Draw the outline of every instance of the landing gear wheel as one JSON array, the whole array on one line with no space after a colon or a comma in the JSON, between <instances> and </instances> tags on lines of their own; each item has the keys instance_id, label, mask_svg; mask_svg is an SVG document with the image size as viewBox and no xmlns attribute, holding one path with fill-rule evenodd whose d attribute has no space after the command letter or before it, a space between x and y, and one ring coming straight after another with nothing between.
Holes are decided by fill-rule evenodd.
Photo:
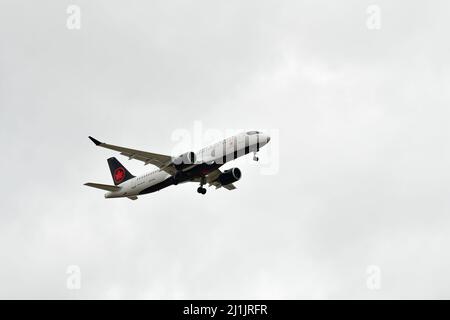
<instances>
[{"instance_id":1,"label":"landing gear wheel","mask_svg":"<svg viewBox=\"0 0 450 320\"><path fill-rule=\"evenodd\" d=\"M255 153L253 157L254 162L255 161L259 161L259 158L256 153Z\"/></svg>"},{"instance_id":2,"label":"landing gear wheel","mask_svg":"<svg viewBox=\"0 0 450 320\"><path fill-rule=\"evenodd\" d=\"M204 195L204 193L205 195L207 190L202 186L206 183L206 179L204 175L203 177L201 177L200 181L200 185L198 189L197 188L197 192Z\"/></svg>"},{"instance_id":3,"label":"landing gear wheel","mask_svg":"<svg viewBox=\"0 0 450 320\"><path fill-rule=\"evenodd\" d=\"M201 187L200 186L197 190L197 192L204 195L204 193L205 195L207 190L205 188Z\"/></svg>"}]
</instances>

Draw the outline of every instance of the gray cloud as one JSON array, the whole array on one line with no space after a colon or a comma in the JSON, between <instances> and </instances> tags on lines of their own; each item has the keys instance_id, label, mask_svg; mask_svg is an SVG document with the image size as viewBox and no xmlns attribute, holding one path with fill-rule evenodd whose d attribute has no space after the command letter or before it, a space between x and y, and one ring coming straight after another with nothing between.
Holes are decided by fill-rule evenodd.
<instances>
[{"instance_id":1,"label":"gray cloud","mask_svg":"<svg viewBox=\"0 0 450 320\"><path fill-rule=\"evenodd\" d=\"M198 1L190 3L183 1L134 1L126 5L109 1L75 1L70 3L18 1L2 1L0 8L0 139L4 148L0 162L3 172L0 224L0 298L449 298L448 215L449 151L449 42L443 40L443 30L448 30L448 2L377 1L382 11L382 28L376 32L366 29L366 7L373 2L348 1L344 4L325 1ZM256 163L236 160L244 175L235 192L211 191L199 198L192 183L142 197L137 201L103 199L103 194L81 186L86 181L110 182L105 159L114 153L96 149L86 137L90 134L108 142L169 154L174 145L170 135L179 128L191 129L198 119L206 129L279 129L280 171L275 175L262 175ZM73 2L82 9L82 30L70 32L66 27L66 7ZM82 267L82 290L66 290L66 267L73 264ZM382 288L373 292L366 287L366 267L377 264L382 270ZM125 165L138 174L150 168L129 160Z\"/></svg>"}]
</instances>

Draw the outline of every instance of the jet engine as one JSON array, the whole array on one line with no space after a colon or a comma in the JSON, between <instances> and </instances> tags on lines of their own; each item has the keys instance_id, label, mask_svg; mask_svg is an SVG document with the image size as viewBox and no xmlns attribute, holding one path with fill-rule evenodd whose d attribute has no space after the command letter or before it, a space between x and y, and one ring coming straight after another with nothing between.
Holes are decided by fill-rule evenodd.
<instances>
[{"instance_id":1,"label":"jet engine","mask_svg":"<svg viewBox=\"0 0 450 320\"><path fill-rule=\"evenodd\" d=\"M188 152L186 153L181 155L173 159L173 163L175 167L177 170L181 170L189 166L190 166L196 162L196 156L194 152Z\"/></svg>"},{"instance_id":2,"label":"jet engine","mask_svg":"<svg viewBox=\"0 0 450 320\"><path fill-rule=\"evenodd\" d=\"M233 168L223 172L218 178L218 180L221 184L222 185L227 185L231 183L233 183L241 179L241 172L239 168Z\"/></svg>"}]
</instances>

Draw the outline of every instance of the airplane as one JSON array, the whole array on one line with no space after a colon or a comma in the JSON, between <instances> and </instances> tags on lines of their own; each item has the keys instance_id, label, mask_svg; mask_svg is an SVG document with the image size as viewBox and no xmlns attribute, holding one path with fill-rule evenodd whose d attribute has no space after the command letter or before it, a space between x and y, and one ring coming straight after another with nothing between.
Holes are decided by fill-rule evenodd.
<instances>
[{"instance_id":1,"label":"airplane","mask_svg":"<svg viewBox=\"0 0 450 320\"><path fill-rule=\"evenodd\" d=\"M239 168L232 168L221 172L219 168L224 164L252 152L254 155L253 160L258 161L257 152L270 141L270 135L257 131L246 131L218 142L195 152L190 151L176 157L112 145L100 141L90 136L89 139L97 146L116 151L130 159L134 159L144 162L144 165L151 164L158 168L139 176L134 176L114 157L107 159L114 185L101 184L89 182L83 185L107 191L104 198L127 198L135 201L141 195L155 192L167 187L187 182L196 182L200 184L196 192L205 195L207 190L202 186L207 184L217 189L222 187L229 190L236 189L234 183L241 179L242 174Z\"/></svg>"}]
</instances>

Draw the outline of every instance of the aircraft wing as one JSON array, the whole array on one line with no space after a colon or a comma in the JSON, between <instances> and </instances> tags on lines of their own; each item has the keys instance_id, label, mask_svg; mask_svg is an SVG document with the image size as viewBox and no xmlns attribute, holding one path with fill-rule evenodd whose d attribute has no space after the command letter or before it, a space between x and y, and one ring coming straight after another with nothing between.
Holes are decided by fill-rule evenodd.
<instances>
[{"instance_id":1,"label":"aircraft wing","mask_svg":"<svg viewBox=\"0 0 450 320\"><path fill-rule=\"evenodd\" d=\"M225 189L232 190L233 190L237 188L232 184L223 185L217 180L218 178L222 173L223 172L219 169L216 169L208 174L206 178L206 182L210 185L214 185L216 188L224 187Z\"/></svg>"},{"instance_id":2,"label":"aircraft wing","mask_svg":"<svg viewBox=\"0 0 450 320\"><path fill-rule=\"evenodd\" d=\"M129 157L130 160L135 159L144 162L145 165L150 164L154 165L172 175L176 174L176 170L172 164L172 158L171 156L154 153L123 147L109 144L101 142L94 138L89 135L89 139L96 145L104 148L109 149L120 152L123 155Z\"/></svg>"}]
</instances>

